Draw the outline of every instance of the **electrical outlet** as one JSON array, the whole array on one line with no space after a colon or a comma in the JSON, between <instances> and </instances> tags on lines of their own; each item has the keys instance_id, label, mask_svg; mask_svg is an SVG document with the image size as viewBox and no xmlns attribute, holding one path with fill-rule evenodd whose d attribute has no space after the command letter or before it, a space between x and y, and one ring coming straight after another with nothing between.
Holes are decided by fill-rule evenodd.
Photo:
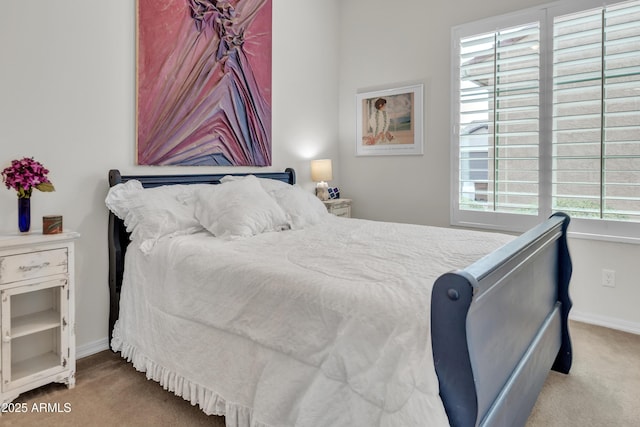
<instances>
[{"instance_id":1,"label":"electrical outlet","mask_svg":"<svg viewBox=\"0 0 640 427\"><path fill-rule=\"evenodd\" d=\"M603 269L602 272L602 286L609 287L615 287L615 270Z\"/></svg>"}]
</instances>

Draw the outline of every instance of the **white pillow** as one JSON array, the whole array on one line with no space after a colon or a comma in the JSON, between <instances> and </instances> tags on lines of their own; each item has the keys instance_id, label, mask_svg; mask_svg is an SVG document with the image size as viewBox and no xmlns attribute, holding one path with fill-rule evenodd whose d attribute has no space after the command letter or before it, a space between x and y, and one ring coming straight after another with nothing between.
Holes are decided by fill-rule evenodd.
<instances>
[{"instance_id":1,"label":"white pillow","mask_svg":"<svg viewBox=\"0 0 640 427\"><path fill-rule=\"evenodd\" d=\"M127 231L131 233L131 240L137 243L144 253L148 253L159 239L165 236L172 236L190 234L200 231L202 227L196 218L193 206L189 206L181 202L180 198L191 193L202 186L190 185L170 185L144 189L138 180L130 180L125 183L118 184L110 188L104 203L113 213L124 221Z\"/></svg>"},{"instance_id":2,"label":"white pillow","mask_svg":"<svg viewBox=\"0 0 640 427\"><path fill-rule=\"evenodd\" d=\"M299 229L316 224L325 219L329 214L323 203L314 195L304 190L296 185L291 185L282 181L266 178L257 178L258 181L262 187L277 203L284 211L291 229ZM249 177L256 178L254 175L242 176L234 176L228 175L219 180L222 182L230 182L243 180Z\"/></svg>"},{"instance_id":3,"label":"white pillow","mask_svg":"<svg viewBox=\"0 0 640 427\"><path fill-rule=\"evenodd\" d=\"M291 229L300 229L317 224L327 218L329 214L324 204L314 195L297 186L287 185L287 187L279 189L271 193L271 195L286 214L290 225Z\"/></svg>"},{"instance_id":4,"label":"white pillow","mask_svg":"<svg viewBox=\"0 0 640 427\"><path fill-rule=\"evenodd\" d=\"M227 175L220 179L220 183L225 183L235 181L243 180L251 177L257 179L261 186L267 193L271 193L280 189L290 187L290 184L279 180L267 178L259 178L254 175L237 176L231 175Z\"/></svg>"},{"instance_id":5,"label":"white pillow","mask_svg":"<svg viewBox=\"0 0 640 427\"><path fill-rule=\"evenodd\" d=\"M255 176L249 176L239 180L231 180L215 186L211 189L201 189L196 192L195 215L201 225L217 237L247 237L270 231L278 231L288 228L286 215L273 199L265 192Z\"/></svg>"}]
</instances>

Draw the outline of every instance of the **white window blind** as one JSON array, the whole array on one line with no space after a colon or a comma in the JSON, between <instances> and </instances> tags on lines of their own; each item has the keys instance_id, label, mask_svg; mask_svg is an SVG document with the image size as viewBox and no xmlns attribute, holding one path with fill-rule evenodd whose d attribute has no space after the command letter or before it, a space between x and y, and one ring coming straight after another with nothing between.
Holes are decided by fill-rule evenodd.
<instances>
[{"instance_id":1,"label":"white window blind","mask_svg":"<svg viewBox=\"0 0 640 427\"><path fill-rule=\"evenodd\" d=\"M537 214L539 189L538 185L539 155L538 151L540 71L539 51L540 31L539 24L536 22L460 39L459 52L459 73L460 78L458 131L459 137L459 209L530 214Z\"/></svg>"},{"instance_id":2,"label":"white window blind","mask_svg":"<svg viewBox=\"0 0 640 427\"><path fill-rule=\"evenodd\" d=\"M483 20L454 28L452 37L454 53L452 64L455 76L452 115L452 224L515 231L522 231L556 211L564 211L572 216L572 232L598 238L640 242L640 0L563 0L513 14Z\"/></svg>"},{"instance_id":3,"label":"white window blind","mask_svg":"<svg viewBox=\"0 0 640 427\"><path fill-rule=\"evenodd\" d=\"M554 210L562 210L577 218L593 218L628 221L640 221L640 1L632 1L572 14L556 17L553 26L553 191L552 198Z\"/></svg>"}]
</instances>

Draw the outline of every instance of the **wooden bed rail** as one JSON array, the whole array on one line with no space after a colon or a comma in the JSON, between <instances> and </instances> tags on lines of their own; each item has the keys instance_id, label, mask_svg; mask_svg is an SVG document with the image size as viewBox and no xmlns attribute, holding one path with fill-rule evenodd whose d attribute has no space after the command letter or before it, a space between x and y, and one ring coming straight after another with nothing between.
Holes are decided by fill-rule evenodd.
<instances>
[{"instance_id":1,"label":"wooden bed rail","mask_svg":"<svg viewBox=\"0 0 640 427\"><path fill-rule=\"evenodd\" d=\"M447 273L435 282L432 294L431 313L432 344L435 364L440 384L440 392L451 426L524 426L550 368L567 374L571 366L572 352L568 328L568 316L571 305L568 289L572 268L566 240L566 232L570 220L566 214L557 213L541 224L463 270Z\"/></svg>"}]
</instances>

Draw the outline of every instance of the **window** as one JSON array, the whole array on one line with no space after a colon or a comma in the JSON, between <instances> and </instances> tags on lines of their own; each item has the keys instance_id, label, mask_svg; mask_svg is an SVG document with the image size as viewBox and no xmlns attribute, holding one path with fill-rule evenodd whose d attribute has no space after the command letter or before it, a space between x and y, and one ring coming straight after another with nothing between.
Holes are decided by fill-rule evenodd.
<instances>
[{"instance_id":1,"label":"window","mask_svg":"<svg viewBox=\"0 0 640 427\"><path fill-rule=\"evenodd\" d=\"M522 231L557 211L565 211L573 217L572 230L581 233L640 239L640 0L608 2L604 7L601 1L565 2L457 27L453 29L455 86L453 107L452 224Z\"/></svg>"},{"instance_id":2,"label":"window","mask_svg":"<svg viewBox=\"0 0 640 427\"><path fill-rule=\"evenodd\" d=\"M598 218L627 221L640 221L640 2L634 1L557 17L553 26L553 180L553 209L564 210L572 216L586 218Z\"/></svg>"},{"instance_id":3,"label":"window","mask_svg":"<svg viewBox=\"0 0 640 427\"><path fill-rule=\"evenodd\" d=\"M538 22L460 39L460 89L459 93L460 115L459 131L460 163L460 206L465 209L537 214L538 203L539 57L539 25ZM488 161L480 162L477 158L484 158Z\"/></svg>"}]
</instances>

